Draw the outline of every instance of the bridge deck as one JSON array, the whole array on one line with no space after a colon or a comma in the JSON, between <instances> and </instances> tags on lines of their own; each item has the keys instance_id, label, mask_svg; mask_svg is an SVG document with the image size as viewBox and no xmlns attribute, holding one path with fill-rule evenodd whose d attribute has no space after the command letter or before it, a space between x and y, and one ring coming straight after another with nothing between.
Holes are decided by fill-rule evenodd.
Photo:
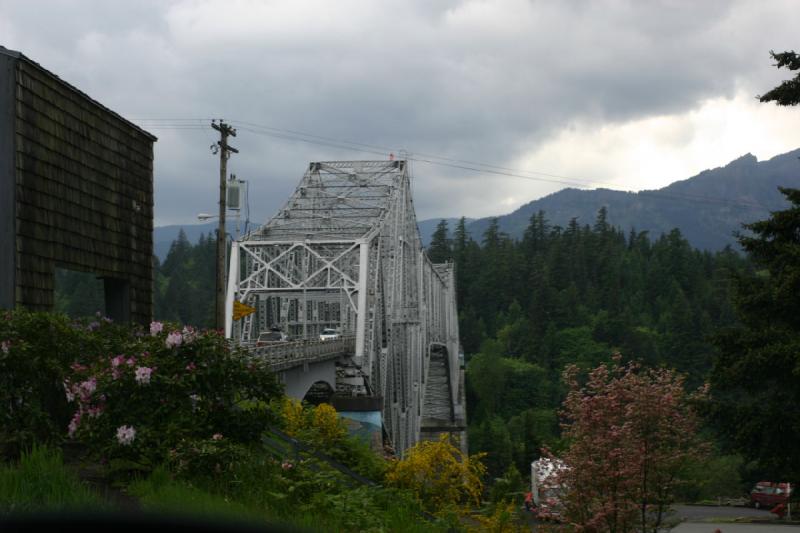
<instances>
[{"instance_id":1,"label":"bridge deck","mask_svg":"<svg viewBox=\"0 0 800 533\"><path fill-rule=\"evenodd\" d=\"M322 341L316 340L306 340L287 342L279 342L258 346L243 346L249 351L251 356L266 362L272 371L281 371L300 366L339 358L353 354L355 346L355 336L344 336L336 339Z\"/></svg>"}]
</instances>

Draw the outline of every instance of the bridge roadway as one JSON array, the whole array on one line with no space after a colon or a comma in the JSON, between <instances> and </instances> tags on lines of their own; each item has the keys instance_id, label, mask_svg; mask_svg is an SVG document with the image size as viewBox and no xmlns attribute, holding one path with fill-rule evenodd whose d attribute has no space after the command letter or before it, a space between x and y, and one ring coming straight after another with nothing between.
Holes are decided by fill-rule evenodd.
<instances>
[{"instance_id":1,"label":"bridge roadway","mask_svg":"<svg viewBox=\"0 0 800 533\"><path fill-rule=\"evenodd\" d=\"M272 372L282 372L290 369L342 358L354 354L355 344L355 336L342 336L337 339L325 340L304 340L285 342L276 342L258 346L242 346L249 351L251 356L267 363Z\"/></svg>"}]
</instances>

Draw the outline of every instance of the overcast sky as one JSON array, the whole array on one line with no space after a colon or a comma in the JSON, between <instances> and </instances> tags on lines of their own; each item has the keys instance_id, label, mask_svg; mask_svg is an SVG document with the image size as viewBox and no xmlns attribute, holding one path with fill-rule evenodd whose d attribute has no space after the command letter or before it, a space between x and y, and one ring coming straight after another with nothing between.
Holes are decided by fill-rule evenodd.
<instances>
[{"instance_id":1,"label":"overcast sky","mask_svg":"<svg viewBox=\"0 0 800 533\"><path fill-rule=\"evenodd\" d=\"M800 109L757 103L755 98L791 74L774 68L768 52L799 48L796 1L527 1L175 0L0 0L0 44L21 52L160 138L155 147L156 224L195 223L197 212L215 212L218 190L218 162L208 149L216 138L206 119L220 116L239 128L229 170L249 181L253 221L260 223L280 208L312 160L385 159L391 151L407 150L413 159L466 161L509 168L532 179L496 175L416 161L412 165L417 218L500 215L571 183L585 188L652 189L726 163L750 151L761 160L800 147ZM328 138L323 145L294 140L286 130ZM361 151L345 147L350 141L374 146Z\"/></svg>"}]
</instances>

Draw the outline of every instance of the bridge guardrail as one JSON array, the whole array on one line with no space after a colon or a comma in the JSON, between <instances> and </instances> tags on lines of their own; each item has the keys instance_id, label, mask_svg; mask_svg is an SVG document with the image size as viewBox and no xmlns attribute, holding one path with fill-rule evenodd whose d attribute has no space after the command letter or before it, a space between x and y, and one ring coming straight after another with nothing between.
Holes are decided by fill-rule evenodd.
<instances>
[{"instance_id":1,"label":"bridge guardrail","mask_svg":"<svg viewBox=\"0 0 800 533\"><path fill-rule=\"evenodd\" d=\"M273 371L279 371L309 363L317 362L339 357L345 354L354 354L355 342L355 336L344 336L336 339L322 341L318 340L306 340L286 342L277 342L269 345L245 347L252 357L256 357L266 362Z\"/></svg>"}]
</instances>

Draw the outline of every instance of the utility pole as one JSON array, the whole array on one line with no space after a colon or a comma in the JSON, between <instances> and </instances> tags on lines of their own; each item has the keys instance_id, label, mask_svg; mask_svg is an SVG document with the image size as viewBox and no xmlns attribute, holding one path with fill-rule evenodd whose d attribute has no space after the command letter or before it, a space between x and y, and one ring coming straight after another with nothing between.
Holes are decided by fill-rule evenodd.
<instances>
[{"instance_id":1,"label":"utility pole","mask_svg":"<svg viewBox=\"0 0 800 533\"><path fill-rule=\"evenodd\" d=\"M212 145L212 151L220 155L219 223L218 228L216 257L217 261L216 274L216 306L215 321L217 330L225 330L225 315L226 267L225 263L226 251L226 230L225 226L226 200L227 161L231 153L238 153L237 149L227 144L228 136L236 137L236 130L220 119L219 123L212 121L211 127L220 132L220 139L216 145Z\"/></svg>"}]
</instances>

